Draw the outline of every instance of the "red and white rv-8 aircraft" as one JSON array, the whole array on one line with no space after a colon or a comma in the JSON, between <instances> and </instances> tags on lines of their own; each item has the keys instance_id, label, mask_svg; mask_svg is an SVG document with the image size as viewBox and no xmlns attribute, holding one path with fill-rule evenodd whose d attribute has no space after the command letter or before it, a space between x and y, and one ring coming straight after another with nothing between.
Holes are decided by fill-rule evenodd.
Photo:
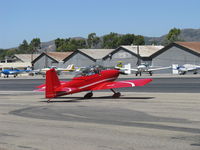
<instances>
[{"instance_id":1,"label":"red and white rv-8 aircraft","mask_svg":"<svg viewBox=\"0 0 200 150\"><path fill-rule=\"evenodd\" d=\"M152 79L137 79L133 80L115 81L122 72L122 74L124 73L119 70L115 69L106 69L99 67L94 67L96 66L87 68L80 73L75 76L72 80L68 81L61 81L59 80L57 75L55 69L50 69L50 70L46 72L46 83L37 87L38 88L40 88L35 91L45 91L45 97L49 100L46 102L48 102L53 98L54 98L65 95L72 94L85 91L90 91L83 97L86 99L90 99L93 95L93 91L100 90L110 89L114 94L113 93L113 98L119 98L121 95L121 93L117 92L114 91L115 88L132 87L139 86L143 86L148 83L152 81Z\"/></svg>"}]
</instances>

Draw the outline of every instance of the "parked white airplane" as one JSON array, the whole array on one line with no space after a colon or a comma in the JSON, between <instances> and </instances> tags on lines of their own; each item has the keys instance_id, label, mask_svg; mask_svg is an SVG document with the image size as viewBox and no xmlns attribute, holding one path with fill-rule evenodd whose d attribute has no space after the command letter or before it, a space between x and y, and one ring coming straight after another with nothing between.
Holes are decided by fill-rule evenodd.
<instances>
[{"instance_id":1,"label":"parked white airplane","mask_svg":"<svg viewBox=\"0 0 200 150\"><path fill-rule=\"evenodd\" d=\"M38 74L45 75L47 71L53 68L55 69L58 75L60 75L61 72L66 72L64 71L69 72L75 71L75 68L73 64L69 65L68 64L67 68L58 68L55 66L54 66L47 68L40 69L34 70L31 72L34 74Z\"/></svg>"},{"instance_id":2,"label":"parked white airplane","mask_svg":"<svg viewBox=\"0 0 200 150\"><path fill-rule=\"evenodd\" d=\"M130 74L133 72L134 72L136 76L139 75L141 76L143 72L144 73L149 73L151 77L153 73L153 71L168 69L172 67L171 66L167 67L156 67L147 65L143 63L137 66L137 68L131 68L131 64L130 63L125 65L124 64L124 68L115 67L121 69L121 70L125 70L125 73Z\"/></svg>"},{"instance_id":3,"label":"parked white airplane","mask_svg":"<svg viewBox=\"0 0 200 150\"><path fill-rule=\"evenodd\" d=\"M198 72L199 69L200 71L200 65L188 64L183 64L185 65L179 66L176 68L178 70L178 74L183 75L187 73L188 72L193 72L193 74L197 74Z\"/></svg>"}]
</instances>

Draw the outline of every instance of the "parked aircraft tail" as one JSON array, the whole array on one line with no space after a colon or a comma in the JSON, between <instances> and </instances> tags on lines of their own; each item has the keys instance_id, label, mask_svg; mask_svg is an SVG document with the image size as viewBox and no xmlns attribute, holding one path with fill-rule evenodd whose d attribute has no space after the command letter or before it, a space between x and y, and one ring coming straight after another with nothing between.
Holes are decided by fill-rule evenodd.
<instances>
[{"instance_id":1,"label":"parked aircraft tail","mask_svg":"<svg viewBox=\"0 0 200 150\"><path fill-rule=\"evenodd\" d=\"M61 85L60 81L59 80L56 72L55 69L51 69L47 71L46 74L46 81L45 96L47 98L52 98L56 97L57 93L56 93L55 89Z\"/></svg>"},{"instance_id":2,"label":"parked aircraft tail","mask_svg":"<svg viewBox=\"0 0 200 150\"><path fill-rule=\"evenodd\" d=\"M75 71L75 67L74 64L71 64L67 66L66 71Z\"/></svg>"}]
</instances>

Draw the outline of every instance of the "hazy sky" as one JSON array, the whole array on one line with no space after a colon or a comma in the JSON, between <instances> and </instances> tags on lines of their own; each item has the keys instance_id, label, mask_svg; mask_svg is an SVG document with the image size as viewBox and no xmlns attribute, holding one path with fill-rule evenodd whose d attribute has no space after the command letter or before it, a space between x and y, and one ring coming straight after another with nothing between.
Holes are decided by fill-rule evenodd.
<instances>
[{"instance_id":1,"label":"hazy sky","mask_svg":"<svg viewBox=\"0 0 200 150\"><path fill-rule=\"evenodd\" d=\"M160 36L167 33L172 27L181 28L200 28L200 0L0 0L0 48L9 48L18 46L25 38L29 43L31 39L38 37L42 42L49 41L58 38L64 38L81 36L86 38L88 34L94 32L99 36L112 32L123 33L121 34L131 33L149 36Z\"/></svg>"}]
</instances>

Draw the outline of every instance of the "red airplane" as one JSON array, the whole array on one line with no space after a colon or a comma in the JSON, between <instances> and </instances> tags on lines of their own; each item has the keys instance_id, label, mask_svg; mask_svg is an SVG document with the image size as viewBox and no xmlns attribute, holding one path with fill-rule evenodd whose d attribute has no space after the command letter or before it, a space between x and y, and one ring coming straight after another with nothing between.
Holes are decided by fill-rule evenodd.
<instances>
[{"instance_id":1,"label":"red airplane","mask_svg":"<svg viewBox=\"0 0 200 150\"><path fill-rule=\"evenodd\" d=\"M68 81L61 81L59 80L57 75L55 69L50 69L50 70L46 72L46 84L41 85L36 88L40 88L39 89L35 91L45 91L45 97L49 99L48 102L53 98L54 98L65 95L72 94L84 91L91 91L85 95L84 98L87 99L91 98L93 95L93 91L97 90L101 90L110 89L114 94L113 93L113 98L118 98L122 95L121 94L120 92L115 92L114 89L117 88L129 87L142 86L152 81L152 79L141 79L131 80L119 81L115 81L118 77L120 73L122 73L120 70L112 69L107 70L102 68L96 67L91 67L84 70L73 78L72 80Z\"/></svg>"}]
</instances>

